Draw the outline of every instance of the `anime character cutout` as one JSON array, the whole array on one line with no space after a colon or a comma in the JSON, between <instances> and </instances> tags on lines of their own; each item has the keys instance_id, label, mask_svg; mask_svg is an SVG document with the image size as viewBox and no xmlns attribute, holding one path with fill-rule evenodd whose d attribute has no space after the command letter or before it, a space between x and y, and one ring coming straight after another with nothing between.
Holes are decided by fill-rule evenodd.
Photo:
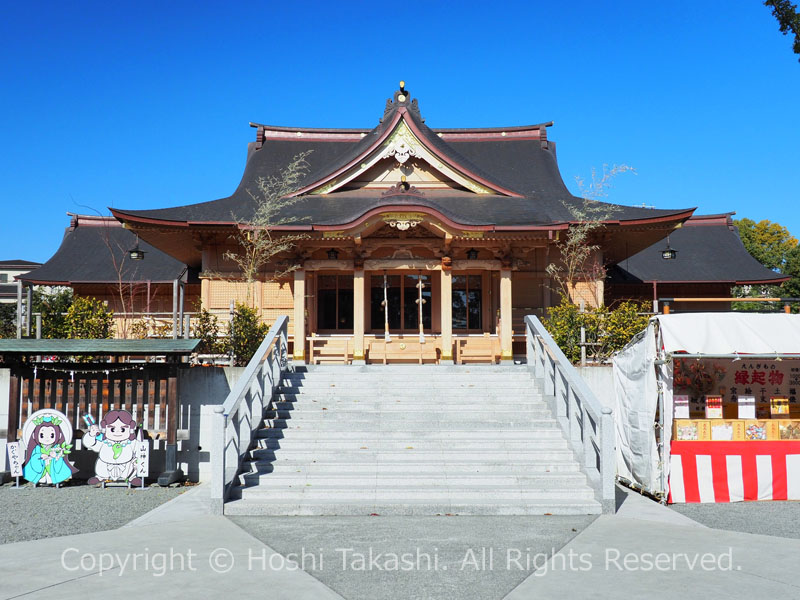
<instances>
[{"instance_id":1,"label":"anime character cutout","mask_svg":"<svg viewBox=\"0 0 800 600\"><path fill-rule=\"evenodd\" d=\"M112 410L105 414L99 426L87 415L88 432L83 436L82 441L84 447L98 453L98 458L95 464L95 475L86 482L91 485L95 485L104 481L126 482L133 486L141 485L141 479L135 476L136 470L136 458L137 438L141 439L141 433L132 414L125 410Z\"/></svg>"},{"instance_id":2,"label":"anime character cutout","mask_svg":"<svg viewBox=\"0 0 800 600\"><path fill-rule=\"evenodd\" d=\"M72 425L64 414L52 409L43 409L33 413L23 426L22 445L26 450L23 468L23 477L34 485L41 484L59 485L71 478L78 469L67 459L73 447L71 443L73 432Z\"/></svg>"}]
</instances>

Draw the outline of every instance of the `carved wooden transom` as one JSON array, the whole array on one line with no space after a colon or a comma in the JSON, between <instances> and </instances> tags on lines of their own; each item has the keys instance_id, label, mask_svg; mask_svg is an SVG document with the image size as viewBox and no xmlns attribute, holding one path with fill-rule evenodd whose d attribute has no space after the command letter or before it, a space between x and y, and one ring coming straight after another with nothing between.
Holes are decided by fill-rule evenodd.
<instances>
[{"instance_id":1,"label":"carved wooden transom","mask_svg":"<svg viewBox=\"0 0 800 600\"><path fill-rule=\"evenodd\" d=\"M399 230L395 227L390 226L387 222L387 224L378 229L374 232L369 234L368 238L397 238L399 237L415 239L434 238L441 237L440 234L435 233L426 228L422 223L404 230Z\"/></svg>"}]
</instances>

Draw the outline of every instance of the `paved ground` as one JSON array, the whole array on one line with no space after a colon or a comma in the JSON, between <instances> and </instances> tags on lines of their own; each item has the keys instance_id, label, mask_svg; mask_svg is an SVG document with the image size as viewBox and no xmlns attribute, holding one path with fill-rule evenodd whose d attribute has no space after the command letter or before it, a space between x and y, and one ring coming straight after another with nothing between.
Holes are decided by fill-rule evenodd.
<instances>
[{"instance_id":1,"label":"paved ground","mask_svg":"<svg viewBox=\"0 0 800 600\"><path fill-rule=\"evenodd\" d=\"M235 597L268 598L276 600L327 600L341 598L305 572L294 568L282 557L244 532L225 517L206 516L183 521L124 528L111 531L0 545L0 598L77 600L121 598L127 596L147 598L194 598Z\"/></svg>"},{"instance_id":2,"label":"paved ground","mask_svg":"<svg viewBox=\"0 0 800 600\"><path fill-rule=\"evenodd\" d=\"M60 488L23 486L17 489L8 484L0 486L0 544L42 538L116 529L181 494L188 488L170 488L152 487L142 491L116 487L103 489L84 485L71 485Z\"/></svg>"},{"instance_id":3,"label":"paved ground","mask_svg":"<svg viewBox=\"0 0 800 600\"><path fill-rule=\"evenodd\" d=\"M514 517L348 518L256 518L244 525L269 544L250 535L230 519L207 515L204 487L200 485L117 530L0 545L0 598L57 598L65 600L117 596L121 588L146 596L160 597L171 592L200 598L231 593L294 600L338 598L401 598L405 600L436 598L528 600L532 598L675 598L680 600L765 597L776 600L800 598L796 569L800 540L716 529L694 522L682 514L620 489L618 514L568 525L562 518L519 519ZM408 573L400 570L405 563L398 562L397 571L367 570L369 547L376 551L406 552L418 545L430 555L432 563L449 570ZM301 550L307 541L305 571L283 554ZM567 543L547 560L534 552L562 542ZM794 504L773 504L777 523ZM353 548L343 570L339 548ZM508 548L522 551L515 561L508 562ZM329 564L326 548L334 546L334 565ZM537 569L526 573L528 555ZM355 551L367 554L363 567ZM391 558L384 555L377 563L386 566ZM457 577L441 577L455 567ZM491 563L488 546L495 547ZM321 570L318 548L323 547Z\"/></svg>"},{"instance_id":4,"label":"paved ground","mask_svg":"<svg viewBox=\"0 0 800 600\"><path fill-rule=\"evenodd\" d=\"M517 586L554 553L598 517L594 516L452 517L231 517L236 524L283 555L291 553L308 556L305 567L309 573L349 600L361 599L378 600L427 598L489 599L501 598Z\"/></svg>"},{"instance_id":5,"label":"paved ground","mask_svg":"<svg viewBox=\"0 0 800 600\"><path fill-rule=\"evenodd\" d=\"M800 502L740 502L724 504L677 504L670 507L673 511L710 527L725 530L789 538L800 539Z\"/></svg>"},{"instance_id":6,"label":"paved ground","mask_svg":"<svg viewBox=\"0 0 800 600\"><path fill-rule=\"evenodd\" d=\"M710 598L787 600L800 598L800 582L796 576L800 544L797 540L724 531L703 527L677 525L673 523L649 522L615 516L602 516L552 558L550 562L508 595L505 600L514 600L579 598L583 600L624 598L672 600L706 600Z\"/></svg>"}]
</instances>

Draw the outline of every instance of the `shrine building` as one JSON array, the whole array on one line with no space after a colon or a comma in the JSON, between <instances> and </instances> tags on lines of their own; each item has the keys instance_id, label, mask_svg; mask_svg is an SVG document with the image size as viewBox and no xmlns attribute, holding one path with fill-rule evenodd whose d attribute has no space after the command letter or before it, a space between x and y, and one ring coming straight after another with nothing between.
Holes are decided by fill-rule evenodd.
<instances>
[{"instance_id":1,"label":"shrine building","mask_svg":"<svg viewBox=\"0 0 800 600\"><path fill-rule=\"evenodd\" d=\"M765 267L747 252L733 222L733 212L713 215L694 215L673 232L667 239L628 257L608 269L605 288L605 301L608 306L619 300L634 299L645 300L649 297L653 300L672 298L670 309L682 312L713 311L731 311L731 302L711 299L730 298L732 286L755 286L778 285L790 278ZM681 300L681 298L705 299L702 303Z\"/></svg>"},{"instance_id":2,"label":"shrine building","mask_svg":"<svg viewBox=\"0 0 800 600\"><path fill-rule=\"evenodd\" d=\"M139 238L199 273L201 303L215 313L227 313L231 300L253 304L265 322L289 313L293 356L296 361L395 362L511 361L515 354L524 354L522 318L527 314L540 315L559 298L546 267L561 260L557 245L584 206L584 199L572 195L564 184L557 164L555 143L547 135L552 123L492 128L432 129L424 121L418 103L401 84L373 129L325 129L251 124L256 130L255 142L250 142L243 176L232 196L178 207L147 210L111 209L114 216ZM251 290L226 252L238 252L236 235L253 217L259 178L277 177L293 158L309 150L307 174L277 217L274 235L300 236L291 249L265 268ZM590 242L599 246L591 259L599 265L615 265L660 241L692 215L693 209L664 210L608 205L610 216ZM572 296L593 305L603 302L605 280L579 282ZM294 268L288 276L274 280L274 273Z\"/></svg>"}]
</instances>

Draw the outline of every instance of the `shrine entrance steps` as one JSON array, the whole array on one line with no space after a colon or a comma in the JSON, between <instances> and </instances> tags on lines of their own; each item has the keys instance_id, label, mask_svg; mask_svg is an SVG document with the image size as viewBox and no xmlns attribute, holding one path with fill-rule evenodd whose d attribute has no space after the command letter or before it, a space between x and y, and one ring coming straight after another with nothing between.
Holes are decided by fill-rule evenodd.
<instances>
[{"instance_id":1,"label":"shrine entrance steps","mask_svg":"<svg viewBox=\"0 0 800 600\"><path fill-rule=\"evenodd\" d=\"M286 373L247 462L224 512L233 515L486 515L599 514L602 508L558 424L542 397L526 366L395 366L308 366Z\"/></svg>"}]
</instances>

